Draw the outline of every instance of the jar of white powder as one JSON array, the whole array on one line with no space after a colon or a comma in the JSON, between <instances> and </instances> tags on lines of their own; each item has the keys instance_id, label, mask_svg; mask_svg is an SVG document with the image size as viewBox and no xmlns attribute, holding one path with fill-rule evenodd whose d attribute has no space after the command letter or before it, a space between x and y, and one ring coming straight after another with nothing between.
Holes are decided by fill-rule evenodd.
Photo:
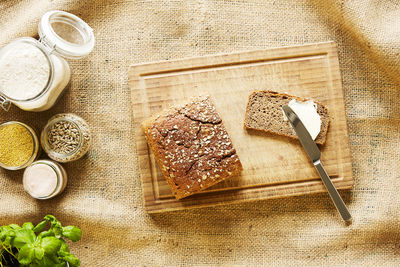
<instances>
[{"instance_id":1,"label":"jar of white powder","mask_svg":"<svg viewBox=\"0 0 400 267\"><path fill-rule=\"evenodd\" d=\"M33 111L43 111L51 108L59 98L68 84L70 79L71 73L68 63L64 58L74 59L81 58L89 54L93 49L95 41L93 31L83 20L72 14L61 11L49 11L41 19L38 29L40 40L29 37L20 38L13 41L0 49L0 105L7 111L12 103L24 110Z\"/></svg>"},{"instance_id":2,"label":"jar of white powder","mask_svg":"<svg viewBox=\"0 0 400 267\"><path fill-rule=\"evenodd\" d=\"M33 198L40 199L48 199L54 197L58 195L65 189L67 182L67 174L64 168L59 164L50 160L41 160L33 162L29 167L25 169L23 177L23 184L25 191L29 193Z\"/></svg>"}]
</instances>

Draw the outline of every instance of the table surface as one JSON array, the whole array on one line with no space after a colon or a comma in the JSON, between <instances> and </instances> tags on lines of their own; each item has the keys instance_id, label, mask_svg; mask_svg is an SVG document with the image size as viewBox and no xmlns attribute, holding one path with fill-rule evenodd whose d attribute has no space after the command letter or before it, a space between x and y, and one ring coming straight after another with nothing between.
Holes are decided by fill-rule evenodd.
<instances>
[{"instance_id":1,"label":"table surface","mask_svg":"<svg viewBox=\"0 0 400 267\"><path fill-rule=\"evenodd\" d=\"M96 48L87 58L69 61L73 73L70 86L58 104L49 111L38 113L25 112L13 107L10 112L0 112L0 121L18 120L29 124L39 132L52 115L62 112L73 112L85 118L91 126L94 133L93 145L87 156L76 162L64 164L70 177L65 193L51 200L38 201L31 198L22 190L22 172L0 171L0 225L29 221L38 222L45 214L53 214L67 225L79 225L83 231L83 240L71 244L71 249L82 261L82 266L129 266L194 265L335 265L395 265L399 260L400 185L399 172L399 86L400 56L398 52L400 5L392 1L363 1L339 3L335 1L259 1L127 1L29 0L17 2L7 0L0 2L1 29L0 44L3 45L15 38L25 36L36 36L39 19L47 10L60 9L79 15L93 27L96 38ZM338 45L352 155L355 184L353 189L342 194L354 218L353 224L346 227L342 222L327 194L322 194L168 213L150 216L145 212L142 202L142 193L135 149L135 136L132 123L128 77L129 64L219 53L225 53L324 41L334 40Z\"/></svg>"}]
</instances>

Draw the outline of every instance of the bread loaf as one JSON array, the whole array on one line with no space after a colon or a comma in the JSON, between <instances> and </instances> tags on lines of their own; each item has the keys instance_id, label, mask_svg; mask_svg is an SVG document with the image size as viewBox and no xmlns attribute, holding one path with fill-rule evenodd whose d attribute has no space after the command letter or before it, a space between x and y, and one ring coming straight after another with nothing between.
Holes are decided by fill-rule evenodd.
<instances>
[{"instance_id":1,"label":"bread loaf","mask_svg":"<svg viewBox=\"0 0 400 267\"><path fill-rule=\"evenodd\" d=\"M159 165L166 180L170 186L176 198L180 199L196 193L209 187L229 177L237 174L242 170L242 166L238 156L230 138L211 100L207 96L194 99L185 105L177 107L173 107L143 122L142 127L149 145L154 154L156 160Z\"/></svg>"}]
</instances>

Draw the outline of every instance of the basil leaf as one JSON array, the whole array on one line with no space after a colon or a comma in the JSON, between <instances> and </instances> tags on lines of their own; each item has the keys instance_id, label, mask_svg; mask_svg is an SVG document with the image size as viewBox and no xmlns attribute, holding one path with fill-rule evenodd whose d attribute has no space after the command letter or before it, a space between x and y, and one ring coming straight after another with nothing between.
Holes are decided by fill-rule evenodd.
<instances>
[{"instance_id":1,"label":"basil leaf","mask_svg":"<svg viewBox=\"0 0 400 267\"><path fill-rule=\"evenodd\" d=\"M36 259L41 260L43 258L44 254L44 250L41 248L37 247L35 248L34 249L34 255Z\"/></svg>"},{"instance_id":2,"label":"basil leaf","mask_svg":"<svg viewBox=\"0 0 400 267\"><path fill-rule=\"evenodd\" d=\"M62 263L60 258L59 258L57 254L53 254L49 255L47 254L45 255L55 263L58 263L56 264Z\"/></svg>"},{"instance_id":3,"label":"basil leaf","mask_svg":"<svg viewBox=\"0 0 400 267\"><path fill-rule=\"evenodd\" d=\"M68 255L63 256L62 259L68 262L70 266L71 267L76 267L80 265L80 260L72 254L68 253L66 254Z\"/></svg>"},{"instance_id":4,"label":"basil leaf","mask_svg":"<svg viewBox=\"0 0 400 267\"><path fill-rule=\"evenodd\" d=\"M16 229L14 230L21 229L21 228L19 225L15 224L11 224L8 226L12 229Z\"/></svg>"},{"instance_id":5,"label":"basil leaf","mask_svg":"<svg viewBox=\"0 0 400 267\"><path fill-rule=\"evenodd\" d=\"M61 244L62 244L60 240L55 237L49 236L51 237L44 237L41 241L41 246L47 254L52 255L56 253L60 250Z\"/></svg>"},{"instance_id":6,"label":"basil leaf","mask_svg":"<svg viewBox=\"0 0 400 267\"><path fill-rule=\"evenodd\" d=\"M27 222L23 224L22 227L22 228L26 229L31 230L34 228L33 224L31 222Z\"/></svg>"},{"instance_id":7,"label":"basil leaf","mask_svg":"<svg viewBox=\"0 0 400 267\"><path fill-rule=\"evenodd\" d=\"M8 236L6 231L0 231L0 241L2 241Z\"/></svg>"},{"instance_id":8,"label":"basil leaf","mask_svg":"<svg viewBox=\"0 0 400 267\"><path fill-rule=\"evenodd\" d=\"M11 236L7 236L3 242L2 243L7 246L11 246L11 245L13 242L13 237Z\"/></svg>"},{"instance_id":9,"label":"basil leaf","mask_svg":"<svg viewBox=\"0 0 400 267\"><path fill-rule=\"evenodd\" d=\"M62 237L62 228L61 224L58 223L57 225L56 223L52 229L53 233L54 233L55 237L60 238Z\"/></svg>"},{"instance_id":10,"label":"basil leaf","mask_svg":"<svg viewBox=\"0 0 400 267\"><path fill-rule=\"evenodd\" d=\"M37 266L40 267L52 267L57 266L59 265L55 262L49 257L45 254L43 258L41 260L37 261L35 262L37 262Z\"/></svg>"},{"instance_id":11,"label":"basil leaf","mask_svg":"<svg viewBox=\"0 0 400 267\"><path fill-rule=\"evenodd\" d=\"M39 232L38 238L41 238L49 236L54 236L54 233L49 231L44 231L40 233Z\"/></svg>"},{"instance_id":12,"label":"basil leaf","mask_svg":"<svg viewBox=\"0 0 400 267\"><path fill-rule=\"evenodd\" d=\"M60 238L62 235L62 226L61 224L54 216L50 215L46 215L45 218L45 220L49 221L51 225L50 226L49 232L55 233L54 234L54 236L58 238Z\"/></svg>"},{"instance_id":13,"label":"basil leaf","mask_svg":"<svg viewBox=\"0 0 400 267\"><path fill-rule=\"evenodd\" d=\"M15 231L10 228L4 228L2 232L0 232L0 241L3 243L8 246L11 245L12 242L14 237L15 237Z\"/></svg>"},{"instance_id":14,"label":"basil leaf","mask_svg":"<svg viewBox=\"0 0 400 267\"><path fill-rule=\"evenodd\" d=\"M45 220L50 222L57 221L56 218L52 215L46 215L44 218Z\"/></svg>"},{"instance_id":15,"label":"basil leaf","mask_svg":"<svg viewBox=\"0 0 400 267\"><path fill-rule=\"evenodd\" d=\"M28 244L32 244L34 241L36 236L32 230L22 228L20 229L15 231L15 237L12 245L16 247L17 248L21 248L25 245Z\"/></svg>"},{"instance_id":16,"label":"basil leaf","mask_svg":"<svg viewBox=\"0 0 400 267\"><path fill-rule=\"evenodd\" d=\"M74 242L78 241L81 239L82 233L81 229L75 226L67 226L62 228L62 235L67 238L73 241Z\"/></svg>"},{"instance_id":17,"label":"basil leaf","mask_svg":"<svg viewBox=\"0 0 400 267\"><path fill-rule=\"evenodd\" d=\"M19 263L23 265L27 265L31 263L33 259L34 253L33 247L31 244L27 244L27 245L22 246L18 254L18 259Z\"/></svg>"},{"instance_id":18,"label":"basil leaf","mask_svg":"<svg viewBox=\"0 0 400 267\"><path fill-rule=\"evenodd\" d=\"M64 240L62 239L60 239L62 244L60 248L58 253L65 252L70 252L70 250L68 246Z\"/></svg>"},{"instance_id":19,"label":"basil leaf","mask_svg":"<svg viewBox=\"0 0 400 267\"><path fill-rule=\"evenodd\" d=\"M43 230L47 223L47 221L43 221L41 222L34 227L33 230L35 232L39 232Z\"/></svg>"}]
</instances>

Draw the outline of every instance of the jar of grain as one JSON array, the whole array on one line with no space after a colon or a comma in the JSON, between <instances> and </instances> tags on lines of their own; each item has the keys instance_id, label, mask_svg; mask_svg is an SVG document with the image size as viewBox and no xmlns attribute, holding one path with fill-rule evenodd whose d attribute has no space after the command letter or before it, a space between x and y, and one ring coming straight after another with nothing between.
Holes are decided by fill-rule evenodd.
<instances>
[{"instance_id":1,"label":"jar of grain","mask_svg":"<svg viewBox=\"0 0 400 267\"><path fill-rule=\"evenodd\" d=\"M89 127L85 120L75 114L69 113L64 113L53 116L48 122L41 134L41 142L43 150L47 153L50 158L59 162L70 162L79 159L87 153L91 143L91 135Z\"/></svg>"},{"instance_id":2,"label":"jar of grain","mask_svg":"<svg viewBox=\"0 0 400 267\"><path fill-rule=\"evenodd\" d=\"M59 164L53 161L49 160L40 160L34 162L29 166L25 169L23 177L23 185L26 192L30 194L34 198L43 200L45 199L49 199L58 195L63 192L66 186L67 182L67 174L64 168Z\"/></svg>"},{"instance_id":3,"label":"jar of grain","mask_svg":"<svg viewBox=\"0 0 400 267\"><path fill-rule=\"evenodd\" d=\"M71 73L70 68L65 58L72 59L82 58L90 53L94 47L94 37L93 30L80 18L72 14L62 11L55 11L46 12L41 19L38 28L39 40L29 37L18 38L0 49L0 106L7 111L12 103L24 110L31 111L42 111L50 109L61 96L63 92L70 80Z\"/></svg>"},{"instance_id":4,"label":"jar of grain","mask_svg":"<svg viewBox=\"0 0 400 267\"><path fill-rule=\"evenodd\" d=\"M35 132L32 128L25 124L20 122L14 121L10 121L0 125L0 167L10 170L17 170L22 169L28 166L37 158L40 146L38 138Z\"/></svg>"}]
</instances>

